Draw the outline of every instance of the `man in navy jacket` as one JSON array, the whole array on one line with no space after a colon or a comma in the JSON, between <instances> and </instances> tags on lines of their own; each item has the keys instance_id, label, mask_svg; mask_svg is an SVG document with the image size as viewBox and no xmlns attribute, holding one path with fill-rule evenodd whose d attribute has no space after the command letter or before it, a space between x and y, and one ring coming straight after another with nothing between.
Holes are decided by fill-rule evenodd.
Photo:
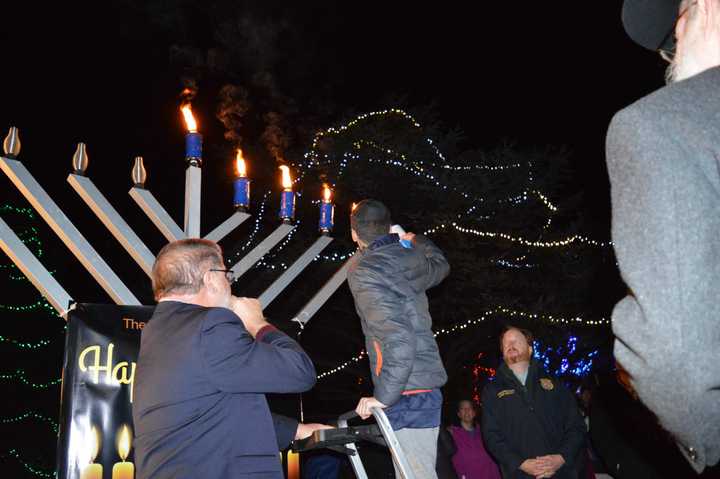
<instances>
[{"instance_id":1,"label":"man in navy jacket","mask_svg":"<svg viewBox=\"0 0 720 479\"><path fill-rule=\"evenodd\" d=\"M298 393L310 389L315 383L316 374L311 360L297 343L265 321L258 300L231 297L232 272L224 270L222 252L215 243L197 238L168 243L160 252L153 267L152 282L158 305L152 318L143 330L135 384L133 415L135 430L135 460L138 478L258 478L279 479L283 477L278 452L295 437L307 436L317 425L299 425L295 421L271 415L264 393Z\"/></svg>"}]
</instances>

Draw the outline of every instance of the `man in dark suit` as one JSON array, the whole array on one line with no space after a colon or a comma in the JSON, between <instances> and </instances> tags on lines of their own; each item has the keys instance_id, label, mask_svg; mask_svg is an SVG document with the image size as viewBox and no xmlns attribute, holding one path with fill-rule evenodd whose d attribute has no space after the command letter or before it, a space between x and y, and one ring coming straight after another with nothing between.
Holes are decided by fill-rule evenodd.
<instances>
[{"instance_id":1,"label":"man in dark suit","mask_svg":"<svg viewBox=\"0 0 720 479\"><path fill-rule=\"evenodd\" d=\"M616 359L632 377L632 385L641 399L658 417L662 425L674 435L684 454L698 472L720 460L720 304L717 296L720 279L720 4L720 0L624 0L623 15L624 28L634 41L651 50L659 50L671 62L668 75L669 85L645 97L616 114L609 128L607 139L607 158L612 200L612 235L621 274L631 293L614 307L612 320Z\"/></svg>"},{"instance_id":2,"label":"man in dark suit","mask_svg":"<svg viewBox=\"0 0 720 479\"><path fill-rule=\"evenodd\" d=\"M321 425L298 425L297 421L271 415L264 393L298 393L310 389L315 384L316 374L311 360L297 343L265 321L258 300L231 297L232 272L224 270L222 251L214 242L198 239L187 239L168 244L159 253L152 270L153 291L158 302L154 315L143 330L136 377L133 416L135 431L135 459L138 479L187 478L258 478L279 479L283 477L278 452L294 438L305 437Z\"/></svg>"}]
</instances>

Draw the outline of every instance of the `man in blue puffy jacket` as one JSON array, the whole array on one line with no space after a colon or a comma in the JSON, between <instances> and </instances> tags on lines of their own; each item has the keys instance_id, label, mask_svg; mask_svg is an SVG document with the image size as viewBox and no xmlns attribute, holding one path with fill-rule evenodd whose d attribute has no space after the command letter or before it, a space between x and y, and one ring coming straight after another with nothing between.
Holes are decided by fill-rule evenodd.
<instances>
[{"instance_id":1,"label":"man in blue puffy jacket","mask_svg":"<svg viewBox=\"0 0 720 479\"><path fill-rule=\"evenodd\" d=\"M386 412L415 476L419 478L436 478L435 466L442 400L440 388L448 380L432 330L432 319L429 312L426 290L440 283L449 274L449 265L441 251L424 236L390 234L391 219L389 210L377 200L364 200L357 205L351 215L352 238L361 247L353 259L348 271L348 281L364 333L374 387L374 396L361 399L356 410L361 417L368 418L372 407L387 408Z\"/></svg>"}]
</instances>

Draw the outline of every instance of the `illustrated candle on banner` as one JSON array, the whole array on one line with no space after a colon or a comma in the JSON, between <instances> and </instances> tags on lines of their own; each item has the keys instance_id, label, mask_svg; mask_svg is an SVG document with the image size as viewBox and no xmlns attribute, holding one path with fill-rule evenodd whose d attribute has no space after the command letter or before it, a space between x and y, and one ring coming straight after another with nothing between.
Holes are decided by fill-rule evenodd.
<instances>
[{"instance_id":1,"label":"illustrated candle on banner","mask_svg":"<svg viewBox=\"0 0 720 479\"><path fill-rule=\"evenodd\" d=\"M100 431L94 426L92 426L84 443L90 446L89 457L89 464L84 467L81 472L80 479L103 479L103 468L101 464L92 462L97 458L101 446Z\"/></svg>"},{"instance_id":2,"label":"illustrated candle on banner","mask_svg":"<svg viewBox=\"0 0 720 479\"><path fill-rule=\"evenodd\" d=\"M134 479L134 464L131 462L125 462L128 456L131 448L131 433L128 425L123 425L118 435L117 446L119 455L122 461L118 463L114 464L112 471L112 479Z\"/></svg>"}]
</instances>

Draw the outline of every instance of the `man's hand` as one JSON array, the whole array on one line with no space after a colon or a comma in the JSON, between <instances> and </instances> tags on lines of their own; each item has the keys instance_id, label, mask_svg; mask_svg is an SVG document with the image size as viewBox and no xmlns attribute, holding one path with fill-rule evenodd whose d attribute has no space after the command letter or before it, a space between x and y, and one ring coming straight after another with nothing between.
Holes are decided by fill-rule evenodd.
<instances>
[{"instance_id":1,"label":"man's hand","mask_svg":"<svg viewBox=\"0 0 720 479\"><path fill-rule=\"evenodd\" d=\"M536 478L546 477L542 475L545 471L539 459L527 459L520 465L520 469L527 474L532 476Z\"/></svg>"},{"instance_id":2,"label":"man's hand","mask_svg":"<svg viewBox=\"0 0 720 479\"><path fill-rule=\"evenodd\" d=\"M304 439L310 436L314 431L318 430L329 429L333 429L333 427L328 425L316 423L305 424L303 423L299 423L295 435L294 440Z\"/></svg>"},{"instance_id":3,"label":"man's hand","mask_svg":"<svg viewBox=\"0 0 720 479\"><path fill-rule=\"evenodd\" d=\"M402 240L406 240L414 244L414 242L416 235L414 234L415 233L410 232L406 233L399 238Z\"/></svg>"},{"instance_id":4,"label":"man's hand","mask_svg":"<svg viewBox=\"0 0 720 479\"><path fill-rule=\"evenodd\" d=\"M550 455L539 457L538 460L544 472L540 475L536 478L549 478L553 476L565 463L563 456L558 454Z\"/></svg>"},{"instance_id":5,"label":"man's hand","mask_svg":"<svg viewBox=\"0 0 720 479\"><path fill-rule=\"evenodd\" d=\"M257 332L265 326L270 324L265 320L260 302L256 299L252 298L240 298L232 296L230 300L230 309L240 318L248 332L250 333L253 338L257 335Z\"/></svg>"},{"instance_id":6,"label":"man's hand","mask_svg":"<svg viewBox=\"0 0 720 479\"><path fill-rule=\"evenodd\" d=\"M366 419L372 415L371 408L375 407L384 408L388 407L373 397L365 397L360 399L355 411L362 419Z\"/></svg>"}]
</instances>

